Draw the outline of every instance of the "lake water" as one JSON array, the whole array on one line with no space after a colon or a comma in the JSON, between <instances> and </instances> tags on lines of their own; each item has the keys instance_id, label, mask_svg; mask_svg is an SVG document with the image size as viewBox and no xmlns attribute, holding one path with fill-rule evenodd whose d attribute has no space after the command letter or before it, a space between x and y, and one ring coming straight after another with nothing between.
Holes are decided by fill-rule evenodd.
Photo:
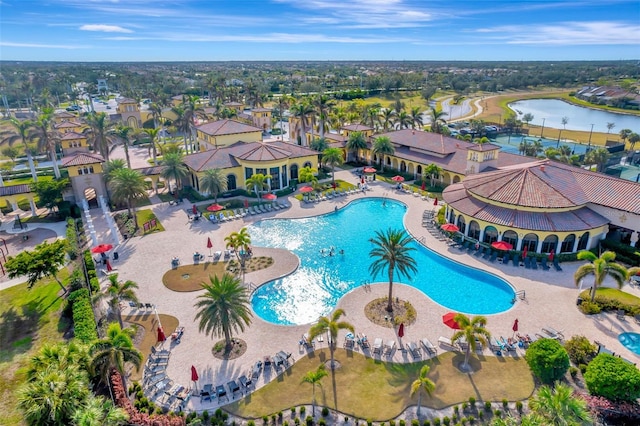
<instances>
[{"instance_id":1,"label":"lake water","mask_svg":"<svg viewBox=\"0 0 640 426\"><path fill-rule=\"evenodd\" d=\"M563 130L562 117L568 117L567 130L590 131L593 123L593 132L607 133L607 123L615 123L615 127L611 130L611 134L618 134L621 129L630 129L635 132L640 132L640 116L615 113L582 107L570 104L561 100L553 99L531 99L517 101L509 104L510 108L515 111L519 120L525 114L530 113L535 117L530 123L541 127L544 121L544 126Z\"/></svg>"}]
</instances>

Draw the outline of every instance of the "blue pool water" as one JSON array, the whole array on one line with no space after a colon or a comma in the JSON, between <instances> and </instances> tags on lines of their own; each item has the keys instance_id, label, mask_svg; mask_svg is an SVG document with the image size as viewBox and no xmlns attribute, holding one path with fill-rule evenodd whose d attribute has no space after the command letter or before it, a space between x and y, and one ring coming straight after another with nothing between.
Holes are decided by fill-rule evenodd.
<instances>
[{"instance_id":1,"label":"blue pool water","mask_svg":"<svg viewBox=\"0 0 640 426\"><path fill-rule=\"evenodd\" d=\"M632 332L621 333L618 337L619 341L628 349L634 353L640 355L640 334Z\"/></svg>"},{"instance_id":2,"label":"blue pool water","mask_svg":"<svg viewBox=\"0 0 640 426\"><path fill-rule=\"evenodd\" d=\"M366 282L387 282L386 269L383 276L371 277L368 271L371 260L368 255L373 245L369 241L378 230L385 231L389 228L402 229L406 206L398 202L375 198L354 201L337 212L309 218L263 220L248 227L253 245L269 247L284 248L296 254L300 260L300 267L292 274L282 279L270 282L258 288L252 296L253 309L261 318L269 322L286 325L311 323L332 311L341 297ZM447 259L414 242L412 255L417 262L418 274L407 279L395 276L394 282L408 284L422 291L433 300L451 310L471 314L493 314L508 310L512 305L514 290L507 282L496 276ZM335 252L333 256L327 254L333 245ZM420 216L407 220L423 220Z\"/></svg>"}]
</instances>

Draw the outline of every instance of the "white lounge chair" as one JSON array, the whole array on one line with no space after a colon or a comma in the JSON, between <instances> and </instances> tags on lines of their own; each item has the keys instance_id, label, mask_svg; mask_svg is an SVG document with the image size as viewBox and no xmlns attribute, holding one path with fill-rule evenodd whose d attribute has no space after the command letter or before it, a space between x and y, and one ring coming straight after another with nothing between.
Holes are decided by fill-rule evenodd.
<instances>
[{"instance_id":1,"label":"white lounge chair","mask_svg":"<svg viewBox=\"0 0 640 426\"><path fill-rule=\"evenodd\" d=\"M437 348L426 338L424 338L420 340L423 347L426 352L432 354L436 354L437 352Z\"/></svg>"},{"instance_id":2,"label":"white lounge chair","mask_svg":"<svg viewBox=\"0 0 640 426\"><path fill-rule=\"evenodd\" d=\"M395 350L396 344L395 340L389 340L385 348L385 354L390 355L391 355L394 350Z\"/></svg>"},{"instance_id":3,"label":"white lounge chair","mask_svg":"<svg viewBox=\"0 0 640 426\"><path fill-rule=\"evenodd\" d=\"M440 336L438 339L439 344L447 346L451 348L455 348L454 344L453 343L450 339L443 336Z\"/></svg>"},{"instance_id":4,"label":"white lounge chair","mask_svg":"<svg viewBox=\"0 0 640 426\"><path fill-rule=\"evenodd\" d=\"M381 338L377 338L374 340L373 349L373 353L382 353L382 350L383 342Z\"/></svg>"}]
</instances>

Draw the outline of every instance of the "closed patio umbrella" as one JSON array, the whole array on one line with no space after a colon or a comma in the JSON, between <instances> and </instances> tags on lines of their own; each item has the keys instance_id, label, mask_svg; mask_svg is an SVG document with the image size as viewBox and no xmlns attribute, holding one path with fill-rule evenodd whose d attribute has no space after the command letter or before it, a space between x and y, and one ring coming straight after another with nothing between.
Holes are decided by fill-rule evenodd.
<instances>
[{"instance_id":1,"label":"closed patio umbrella","mask_svg":"<svg viewBox=\"0 0 640 426\"><path fill-rule=\"evenodd\" d=\"M160 342L164 342L166 339L166 337L162 327L160 326L158 326L157 333L157 341Z\"/></svg>"},{"instance_id":2,"label":"closed patio umbrella","mask_svg":"<svg viewBox=\"0 0 640 426\"><path fill-rule=\"evenodd\" d=\"M404 335L404 323L401 323L399 327L398 334L398 335L401 339Z\"/></svg>"}]
</instances>

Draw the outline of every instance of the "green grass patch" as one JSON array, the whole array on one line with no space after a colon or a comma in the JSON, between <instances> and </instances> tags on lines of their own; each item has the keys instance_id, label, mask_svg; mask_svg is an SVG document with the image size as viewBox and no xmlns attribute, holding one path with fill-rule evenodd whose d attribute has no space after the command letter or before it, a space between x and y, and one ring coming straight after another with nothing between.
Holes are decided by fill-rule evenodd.
<instances>
[{"instance_id":1,"label":"green grass patch","mask_svg":"<svg viewBox=\"0 0 640 426\"><path fill-rule=\"evenodd\" d=\"M138 224L144 235L157 232L161 232L165 231L165 229L152 211L147 209L142 210L137 210L136 213ZM144 223L149 223L153 220L157 221L156 222L156 226L148 229L149 230L144 229Z\"/></svg>"},{"instance_id":2,"label":"green grass patch","mask_svg":"<svg viewBox=\"0 0 640 426\"><path fill-rule=\"evenodd\" d=\"M65 300L59 296L61 289L54 279L45 279L36 284L30 291L25 283L0 291L0 406L3 407L2 418L3 425L20 425L23 417L16 407L17 399L17 389L25 382L25 371L29 358L33 355L46 343L53 343L62 341L64 332L71 326L68 321L59 317ZM67 269L62 269L59 274L60 280L65 280L68 276Z\"/></svg>"},{"instance_id":3,"label":"green grass patch","mask_svg":"<svg viewBox=\"0 0 640 426\"><path fill-rule=\"evenodd\" d=\"M421 367L426 363L432 367L429 376L436 384L434 395L422 399L423 406L440 409L466 401L471 396L480 401L522 400L530 397L534 389L533 378L524 359L485 357L479 360L473 356L470 361L476 372L472 374L464 374L455 366L463 361L464 355L448 352L432 360L407 364L382 362L351 351L336 349L336 359L342 366L326 377L316 389L316 397L319 405L339 410L350 417L365 418L382 421L395 417L409 406L417 404L417 397L409 397L411 383L417 378ZM328 349L322 349L305 356L265 386L227 407L232 413L245 417L256 418L287 410L291 407L311 403L312 387L307 383L302 383L302 377L329 359Z\"/></svg>"},{"instance_id":4,"label":"green grass patch","mask_svg":"<svg viewBox=\"0 0 640 426\"><path fill-rule=\"evenodd\" d=\"M640 298L634 295L615 288L597 288L596 291L596 298L600 296L619 301L621 303L629 304L634 305L640 307ZM590 296L589 290L584 290L580 295L584 300L588 300Z\"/></svg>"}]
</instances>

